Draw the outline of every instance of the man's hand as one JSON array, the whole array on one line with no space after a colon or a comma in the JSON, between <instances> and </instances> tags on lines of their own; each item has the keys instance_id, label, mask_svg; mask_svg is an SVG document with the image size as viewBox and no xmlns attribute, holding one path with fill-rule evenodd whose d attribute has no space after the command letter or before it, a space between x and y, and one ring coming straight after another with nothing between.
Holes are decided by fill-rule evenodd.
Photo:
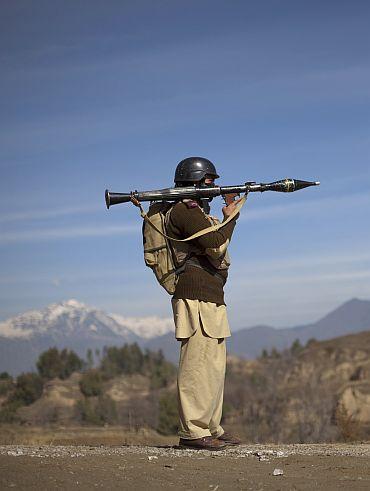
<instances>
[{"instance_id":1,"label":"man's hand","mask_svg":"<svg viewBox=\"0 0 370 491\"><path fill-rule=\"evenodd\" d=\"M240 203L243 198L239 198L238 200L235 200L226 206L223 207L222 210L224 217L226 220L235 210L236 206Z\"/></svg>"},{"instance_id":2,"label":"man's hand","mask_svg":"<svg viewBox=\"0 0 370 491\"><path fill-rule=\"evenodd\" d=\"M236 193L230 193L222 196L224 200L226 206L233 202L235 199L235 198L240 196L240 194Z\"/></svg>"}]
</instances>

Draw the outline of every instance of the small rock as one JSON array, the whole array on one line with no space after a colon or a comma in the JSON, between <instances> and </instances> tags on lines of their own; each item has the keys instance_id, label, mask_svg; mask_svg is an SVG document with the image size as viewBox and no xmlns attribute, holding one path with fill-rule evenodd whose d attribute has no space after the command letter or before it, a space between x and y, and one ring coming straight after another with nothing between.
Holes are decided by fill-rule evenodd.
<instances>
[{"instance_id":1,"label":"small rock","mask_svg":"<svg viewBox=\"0 0 370 491\"><path fill-rule=\"evenodd\" d=\"M148 456L148 460L151 461L159 458L156 456Z\"/></svg>"},{"instance_id":2,"label":"small rock","mask_svg":"<svg viewBox=\"0 0 370 491\"><path fill-rule=\"evenodd\" d=\"M23 451L21 450L18 450L14 451L8 451L7 454L11 456L19 456L23 455Z\"/></svg>"},{"instance_id":3,"label":"small rock","mask_svg":"<svg viewBox=\"0 0 370 491\"><path fill-rule=\"evenodd\" d=\"M275 468L273 472L273 476L285 475L284 474L284 473L282 469Z\"/></svg>"}]
</instances>

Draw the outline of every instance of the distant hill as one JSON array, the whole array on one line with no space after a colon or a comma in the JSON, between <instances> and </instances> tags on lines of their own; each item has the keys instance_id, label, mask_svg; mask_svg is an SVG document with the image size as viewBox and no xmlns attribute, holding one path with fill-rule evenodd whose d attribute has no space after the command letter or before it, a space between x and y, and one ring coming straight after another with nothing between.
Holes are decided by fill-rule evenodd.
<instances>
[{"instance_id":1,"label":"distant hill","mask_svg":"<svg viewBox=\"0 0 370 491\"><path fill-rule=\"evenodd\" d=\"M161 319L156 317L140 318L125 317L107 313L85 305L75 300L68 301L50 305L43 310L27 312L0 323L0 371L7 371L14 375L34 369L36 360L41 352L53 346L75 350L79 355L85 357L88 348L101 350L105 346L118 346L128 343L136 342L143 348L147 348L155 351L161 349L168 360L177 363L180 344L174 339L174 330L171 319ZM296 338L304 343L311 338L322 340L370 329L370 300L351 299L313 324L277 329L270 326L257 326L236 331L227 341L229 353L251 359L260 355L263 349L283 349L290 346Z\"/></svg>"},{"instance_id":2,"label":"distant hill","mask_svg":"<svg viewBox=\"0 0 370 491\"><path fill-rule=\"evenodd\" d=\"M281 349L288 347L298 338L303 344L313 337L319 341L365 330L370 330L370 300L353 299L346 302L315 323L291 328L277 328L262 325L243 329L233 332L231 337L227 341L228 353L251 359L260 355L263 349L271 350L272 348ZM173 338L173 333L150 340L146 345L151 349L157 349L162 348L167 359L174 362L178 360L178 344Z\"/></svg>"},{"instance_id":3,"label":"distant hill","mask_svg":"<svg viewBox=\"0 0 370 491\"><path fill-rule=\"evenodd\" d=\"M261 354L262 349L270 349L274 347L278 349L282 349L291 345L295 339L299 339L301 343L305 343L312 338L319 340L323 340L333 338L344 335L370 329L370 301L366 300L353 299L346 302L313 324L304 325L291 328L284 328L276 329L272 327L264 326L259 326L238 331L231 337L228 343L229 352L249 358L253 358Z\"/></svg>"}]
</instances>

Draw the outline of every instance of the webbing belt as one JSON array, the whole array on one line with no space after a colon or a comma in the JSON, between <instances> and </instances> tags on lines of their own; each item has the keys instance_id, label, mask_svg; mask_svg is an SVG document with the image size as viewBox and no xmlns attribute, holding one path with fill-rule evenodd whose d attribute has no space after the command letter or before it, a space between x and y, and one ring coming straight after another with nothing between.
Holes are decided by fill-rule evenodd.
<instances>
[{"instance_id":1,"label":"webbing belt","mask_svg":"<svg viewBox=\"0 0 370 491\"><path fill-rule=\"evenodd\" d=\"M215 271L201 264L193 258L188 258L190 259L186 260L184 264L180 269L182 270L182 267L185 269L185 266L188 265L201 269L212 275L214 277L221 281L224 286L225 282L225 278L221 275Z\"/></svg>"}]
</instances>

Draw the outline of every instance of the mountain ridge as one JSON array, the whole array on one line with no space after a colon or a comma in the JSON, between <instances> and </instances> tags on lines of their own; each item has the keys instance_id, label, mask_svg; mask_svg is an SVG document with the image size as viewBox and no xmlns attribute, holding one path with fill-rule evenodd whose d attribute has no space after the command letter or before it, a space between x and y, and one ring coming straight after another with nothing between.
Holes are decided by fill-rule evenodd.
<instances>
[{"instance_id":1,"label":"mountain ridge","mask_svg":"<svg viewBox=\"0 0 370 491\"><path fill-rule=\"evenodd\" d=\"M227 347L228 353L247 358L255 358L260 355L263 349L269 350L275 348L279 350L287 348L297 339L302 343L306 343L309 339L314 338L318 340L323 340L365 330L370 330L370 301L352 298L313 323L300 325L295 327L279 328L263 325L249 327L233 332L231 337L227 339ZM154 338L147 343L148 349L159 349L162 343L164 356L174 363L178 358L178 346L171 340L168 334L160 338Z\"/></svg>"},{"instance_id":2,"label":"mountain ridge","mask_svg":"<svg viewBox=\"0 0 370 491\"><path fill-rule=\"evenodd\" d=\"M160 350L169 361L178 362L179 343L175 339L172 318L142 317L135 318L106 313L98 309L86 305L73 298L59 303L54 303L39 311L33 310L19 315L0 323L0 371L6 371L15 374L33 369L39 354L50 347L73 349L80 356L85 357L87 349L101 350L106 346L122 345L126 343L137 342L143 349ZM254 326L236 331L227 339L228 353L248 358L255 358L260 355L263 349L270 350L274 347L279 350L289 347L296 338L305 343L311 338L322 340L370 329L370 301L354 298L344 303L314 323L287 328L276 328L264 325Z\"/></svg>"},{"instance_id":3,"label":"mountain ridge","mask_svg":"<svg viewBox=\"0 0 370 491\"><path fill-rule=\"evenodd\" d=\"M45 333L51 333L62 316L67 323L76 319L80 322L91 320L91 330L94 331L93 318L105 324L116 334L123 337L138 336L139 338L148 339L155 336L158 331L162 334L169 331L171 319L162 319L156 316L136 318L107 313L94 307L87 306L87 305L74 299L51 304L40 310L31 310L21 314L12 317L0 323L0 336L8 338L30 338L38 334ZM151 330L149 328L149 323L153 326ZM68 326L73 328L73 324Z\"/></svg>"}]
</instances>

